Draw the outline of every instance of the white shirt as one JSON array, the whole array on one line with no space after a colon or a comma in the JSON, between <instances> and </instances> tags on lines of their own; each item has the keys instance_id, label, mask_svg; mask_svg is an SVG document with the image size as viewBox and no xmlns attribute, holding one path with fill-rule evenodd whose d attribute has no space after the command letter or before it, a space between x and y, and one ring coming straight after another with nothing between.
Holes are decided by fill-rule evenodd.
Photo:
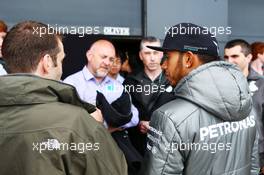
<instances>
[{"instance_id":1,"label":"white shirt","mask_svg":"<svg viewBox=\"0 0 264 175\"><path fill-rule=\"evenodd\" d=\"M7 73L5 69L3 67L1 63L0 66L0 75L6 75Z\"/></svg>"}]
</instances>

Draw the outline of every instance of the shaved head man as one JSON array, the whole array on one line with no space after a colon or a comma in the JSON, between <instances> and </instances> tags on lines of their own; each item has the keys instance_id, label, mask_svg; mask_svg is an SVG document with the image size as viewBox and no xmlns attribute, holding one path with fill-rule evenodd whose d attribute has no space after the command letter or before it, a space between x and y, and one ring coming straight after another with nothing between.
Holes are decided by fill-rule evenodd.
<instances>
[{"instance_id":1,"label":"shaved head man","mask_svg":"<svg viewBox=\"0 0 264 175\"><path fill-rule=\"evenodd\" d=\"M121 124L120 120L117 119L117 115L110 111L105 112L105 110L101 109L99 104L101 104L98 99L98 93L104 96L106 103L112 104L116 104L119 99L124 99L123 93L125 94L124 88L120 82L108 76L108 74L116 56L115 49L113 45L110 41L104 40L98 40L91 45L89 49L86 53L86 57L88 62L80 71L66 78L64 82L72 85L76 88L79 95L81 99L87 102L98 106L98 107L102 112L105 120L104 124L112 134L118 145L123 144L125 139L126 145L130 148L125 150L120 147L124 153L128 163L129 171L135 160L139 162L141 158L133 147L132 145L127 145L130 141L127 134L126 129L137 125L139 121L138 116L138 111L133 105L125 103L121 103L122 107L127 106L130 114L131 119L129 119L125 122ZM125 97L126 101L131 101L129 95ZM114 120L117 124L115 126L110 122ZM131 155L132 152L132 160L128 155L128 151ZM115 116L109 120L109 116ZM108 105L107 109L111 108ZM118 111L120 108L114 110ZM122 138L123 140L118 139Z\"/></svg>"},{"instance_id":2,"label":"shaved head man","mask_svg":"<svg viewBox=\"0 0 264 175\"><path fill-rule=\"evenodd\" d=\"M96 80L100 82L108 73L115 57L115 49L111 42L104 40L99 40L95 42L88 51L87 50L86 56L88 60L88 64L87 67L91 73L95 76Z\"/></svg>"}]
</instances>

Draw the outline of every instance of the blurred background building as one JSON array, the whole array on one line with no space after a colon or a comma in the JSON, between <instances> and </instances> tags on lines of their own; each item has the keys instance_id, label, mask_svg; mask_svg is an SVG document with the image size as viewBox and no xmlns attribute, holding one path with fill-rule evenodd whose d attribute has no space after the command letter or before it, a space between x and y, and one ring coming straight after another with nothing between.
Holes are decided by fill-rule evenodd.
<instances>
[{"instance_id":1,"label":"blurred background building","mask_svg":"<svg viewBox=\"0 0 264 175\"><path fill-rule=\"evenodd\" d=\"M264 11L264 0L164 0L68 0L0 0L0 18L8 24L9 28L20 21L29 20L33 20L40 21L56 28L61 27L74 27L79 28L79 34L72 34L74 31L65 35L64 43L67 56L64 62L64 77L81 69L86 62L85 53L87 49L93 41L99 38L107 38L113 41L117 48L122 51L134 59L138 57L139 43L142 37L152 35L157 37L163 39L167 28L175 24L182 22L190 22L210 28L216 27L217 29L222 28L226 29L229 27L231 33L221 34L217 33L216 36L219 42L221 56L223 53L223 47L228 40L236 38L243 38L249 42L258 41L264 41L264 25L263 21ZM86 27L86 35L83 35L83 31L81 27Z\"/></svg>"}]
</instances>

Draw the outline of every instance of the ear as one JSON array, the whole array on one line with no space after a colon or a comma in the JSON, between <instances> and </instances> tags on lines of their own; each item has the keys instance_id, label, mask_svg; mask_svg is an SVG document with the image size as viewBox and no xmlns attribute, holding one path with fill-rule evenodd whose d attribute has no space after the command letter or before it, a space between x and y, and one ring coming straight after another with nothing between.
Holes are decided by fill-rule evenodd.
<instances>
[{"instance_id":1,"label":"ear","mask_svg":"<svg viewBox=\"0 0 264 175\"><path fill-rule=\"evenodd\" d=\"M164 53L163 52L159 52L160 57L162 60Z\"/></svg>"},{"instance_id":2,"label":"ear","mask_svg":"<svg viewBox=\"0 0 264 175\"><path fill-rule=\"evenodd\" d=\"M252 59L253 55L252 57L252 54L248 54L246 58L248 63L250 63Z\"/></svg>"},{"instance_id":3,"label":"ear","mask_svg":"<svg viewBox=\"0 0 264 175\"><path fill-rule=\"evenodd\" d=\"M49 54L47 54L43 56L40 60L40 62L39 62L36 70L35 73L36 74L42 77L45 77L48 73L49 75L50 69L51 67L55 67L54 66L52 59Z\"/></svg>"},{"instance_id":4,"label":"ear","mask_svg":"<svg viewBox=\"0 0 264 175\"><path fill-rule=\"evenodd\" d=\"M262 58L264 55L264 51L263 53L259 53L257 54L257 58ZM252 57L253 59L253 56Z\"/></svg>"},{"instance_id":5,"label":"ear","mask_svg":"<svg viewBox=\"0 0 264 175\"><path fill-rule=\"evenodd\" d=\"M167 69L167 63L168 65L167 60L168 59L164 60L164 61L161 66L161 68L164 69L162 70Z\"/></svg>"},{"instance_id":6,"label":"ear","mask_svg":"<svg viewBox=\"0 0 264 175\"><path fill-rule=\"evenodd\" d=\"M192 52L188 51L189 52L184 53L183 60L183 66L188 69L188 68L192 68L194 66L195 58L194 54Z\"/></svg>"},{"instance_id":7,"label":"ear","mask_svg":"<svg viewBox=\"0 0 264 175\"><path fill-rule=\"evenodd\" d=\"M87 61L90 62L93 56L91 49L90 51L89 49L86 53Z\"/></svg>"},{"instance_id":8,"label":"ear","mask_svg":"<svg viewBox=\"0 0 264 175\"><path fill-rule=\"evenodd\" d=\"M142 62L143 60L142 51L139 51L139 57Z\"/></svg>"},{"instance_id":9,"label":"ear","mask_svg":"<svg viewBox=\"0 0 264 175\"><path fill-rule=\"evenodd\" d=\"M49 54L45 54L47 55L44 55L43 60L44 65L43 63L45 70L48 70L46 71L50 70L50 68L54 67L54 64L50 55Z\"/></svg>"}]
</instances>

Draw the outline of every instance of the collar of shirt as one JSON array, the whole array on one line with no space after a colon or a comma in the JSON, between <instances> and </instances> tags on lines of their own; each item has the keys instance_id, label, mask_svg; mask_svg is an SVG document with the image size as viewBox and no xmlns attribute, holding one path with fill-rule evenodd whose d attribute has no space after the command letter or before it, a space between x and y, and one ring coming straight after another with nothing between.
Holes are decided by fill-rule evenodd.
<instances>
[{"instance_id":1,"label":"collar of shirt","mask_svg":"<svg viewBox=\"0 0 264 175\"><path fill-rule=\"evenodd\" d=\"M120 82L122 85L124 81L124 78L119 74L118 73L116 80Z\"/></svg>"},{"instance_id":2,"label":"collar of shirt","mask_svg":"<svg viewBox=\"0 0 264 175\"><path fill-rule=\"evenodd\" d=\"M247 77L247 80L250 81L256 81L261 78L261 75L257 73L257 72L253 70L251 66L249 66L249 73Z\"/></svg>"},{"instance_id":3,"label":"collar of shirt","mask_svg":"<svg viewBox=\"0 0 264 175\"><path fill-rule=\"evenodd\" d=\"M96 79L88 69L86 66L85 66L82 71L83 76L85 81L83 85L82 89L80 93L83 97L83 100L88 102L92 104L95 104L96 102L96 95L97 95L96 91L103 93L109 103L111 103L118 98L119 98L123 91L123 87L122 84L115 80L107 76L105 77L101 83L97 83ZM92 89L88 91L87 90L87 89Z\"/></svg>"}]
</instances>

